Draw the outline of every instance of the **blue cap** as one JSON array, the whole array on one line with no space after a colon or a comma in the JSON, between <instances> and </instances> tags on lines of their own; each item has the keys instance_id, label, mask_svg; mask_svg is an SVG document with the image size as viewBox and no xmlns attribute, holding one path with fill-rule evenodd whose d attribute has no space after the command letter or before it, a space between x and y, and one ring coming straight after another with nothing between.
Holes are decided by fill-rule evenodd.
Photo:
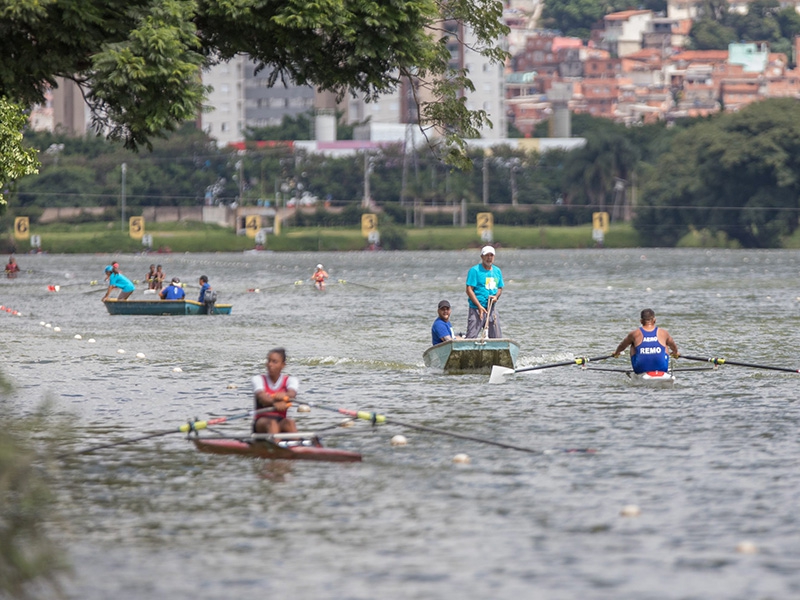
<instances>
[{"instance_id":1,"label":"blue cap","mask_svg":"<svg viewBox=\"0 0 800 600\"><path fill-rule=\"evenodd\" d=\"M113 271L113 267L110 265L109 265L105 267L105 272L109 272Z\"/></svg>"}]
</instances>

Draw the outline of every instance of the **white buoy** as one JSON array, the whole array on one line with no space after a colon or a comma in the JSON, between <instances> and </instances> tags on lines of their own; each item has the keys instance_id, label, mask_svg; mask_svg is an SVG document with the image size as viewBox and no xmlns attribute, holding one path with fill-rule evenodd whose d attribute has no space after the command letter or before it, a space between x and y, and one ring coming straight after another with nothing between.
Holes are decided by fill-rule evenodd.
<instances>
[{"instance_id":1,"label":"white buoy","mask_svg":"<svg viewBox=\"0 0 800 600\"><path fill-rule=\"evenodd\" d=\"M89 338L87 341L87 343L95 343L95 339L93 338Z\"/></svg>"},{"instance_id":2,"label":"white buoy","mask_svg":"<svg viewBox=\"0 0 800 600\"><path fill-rule=\"evenodd\" d=\"M49 323L48 323L46 324L45 325L46 328L50 328L53 326Z\"/></svg>"},{"instance_id":3,"label":"white buoy","mask_svg":"<svg viewBox=\"0 0 800 600\"><path fill-rule=\"evenodd\" d=\"M737 544L736 549L737 553L748 554L757 554L758 550L757 546L751 541L746 540L741 542Z\"/></svg>"},{"instance_id":4,"label":"white buoy","mask_svg":"<svg viewBox=\"0 0 800 600\"><path fill-rule=\"evenodd\" d=\"M613 287L609 285L606 289L608 290L612 290L613 288Z\"/></svg>"},{"instance_id":5,"label":"white buoy","mask_svg":"<svg viewBox=\"0 0 800 600\"><path fill-rule=\"evenodd\" d=\"M646 290L646 292L650 292L653 290L649 287L647 287Z\"/></svg>"},{"instance_id":6,"label":"white buoy","mask_svg":"<svg viewBox=\"0 0 800 600\"><path fill-rule=\"evenodd\" d=\"M41 326L45 326L47 324L43 321L40 321L39 325Z\"/></svg>"},{"instance_id":7,"label":"white buoy","mask_svg":"<svg viewBox=\"0 0 800 600\"><path fill-rule=\"evenodd\" d=\"M57 326L53 328L53 331L56 332L61 332L61 328Z\"/></svg>"},{"instance_id":8,"label":"white buoy","mask_svg":"<svg viewBox=\"0 0 800 600\"><path fill-rule=\"evenodd\" d=\"M60 290L60 285L55 285L54 288L56 292L59 292Z\"/></svg>"},{"instance_id":9,"label":"white buoy","mask_svg":"<svg viewBox=\"0 0 800 600\"><path fill-rule=\"evenodd\" d=\"M227 389L238 389L238 386L235 384L228 384L227 387Z\"/></svg>"},{"instance_id":10,"label":"white buoy","mask_svg":"<svg viewBox=\"0 0 800 600\"><path fill-rule=\"evenodd\" d=\"M302 413L310 413L311 411L311 407L305 404L300 404L297 408L297 412Z\"/></svg>"},{"instance_id":11,"label":"white buoy","mask_svg":"<svg viewBox=\"0 0 800 600\"><path fill-rule=\"evenodd\" d=\"M144 353L140 352L136 354L136 358L142 359L146 358L146 355Z\"/></svg>"},{"instance_id":12,"label":"white buoy","mask_svg":"<svg viewBox=\"0 0 800 600\"><path fill-rule=\"evenodd\" d=\"M175 367L171 370L174 372L182 372L182 369L179 367Z\"/></svg>"},{"instance_id":13,"label":"white buoy","mask_svg":"<svg viewBox=\"0 0 800 600\"><path fill-rule=\"evenodd\" d=\"M641 510L639 506L634 504L630 504L622 507L621 512L620 510L620 515L626 517L636 517L641 514Z\"/></svg>"},{"instance_id":14,"label":"white buoy","mask_svg":"<svg viewBox=\"0 0 800 600\"><path fill-rule=\"evenodd\" d=\"M119 354L124 354L125 352L125 350L123 349L118 349L117 352Z\"/></svg>"},{"instance_id":15,"label":"white buoy","mask_svg":"<svg viewBox=\"0 0 800 600\"><path fill-rule=\"evenodd\" d=\"M453 463L462 464L467 464L471 462L470 458L467 454L463 453L459 453L454 456L452 460Z\"/></svg>"},{"instance_id":16,"label":"white buoy","mask_svg":"<svg viewBox=\"0 0 800 600\"><path fill-rule=\"evenodd\" d=\"M352 427L353 425L353 420L349 419L347 419L340 422L339 426L347 428L348 427Z\"/></svg>"},{"instance_id":17,"label":"white buoy","mask_svg":"<svg viewBox=\"0 0 800 600\"><path fill-rule=\"evenodd\" d=\"M78 340L82 339L82 336L80 334L76 334L74 337L74 339Z\"/></svg>"},{"instance_id":18,"label":"white buoy","mask_svg":"<svg viewBox=\"0 0 800 600\"><path fill-rule=\"evenodd\" d=\"M392 437L390 442L392 446L406 446L408 442L406 437L402 435L399 434Z\"/></svg>"},{"instance_id":19,"label":"white buoy","mask_svg":"<svg viewBox=\"0 0 800 600\"><path fill-rule=\"evenodd\" d=\"M254 290L255 293L259 293L262 291L258 288L257 288L255 289Z\"/></svg>"}]
</instances>

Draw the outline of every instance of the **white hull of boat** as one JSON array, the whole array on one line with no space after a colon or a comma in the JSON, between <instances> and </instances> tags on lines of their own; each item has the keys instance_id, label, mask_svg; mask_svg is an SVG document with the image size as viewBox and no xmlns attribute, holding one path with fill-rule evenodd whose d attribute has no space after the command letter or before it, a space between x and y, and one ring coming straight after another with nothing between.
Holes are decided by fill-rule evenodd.
<instances>
[{"instance_id":1,"label":"white hull of boat","mask_svg":"<svg viewBox=\"0 0 800 600\"><path fill-rule=\"evenodd\" d=\"M675 382L675 377L672 372L654 371L639 373L628 373L631 383L637 385L652 387L672 387Z\"/></svg>"}]
</instances>

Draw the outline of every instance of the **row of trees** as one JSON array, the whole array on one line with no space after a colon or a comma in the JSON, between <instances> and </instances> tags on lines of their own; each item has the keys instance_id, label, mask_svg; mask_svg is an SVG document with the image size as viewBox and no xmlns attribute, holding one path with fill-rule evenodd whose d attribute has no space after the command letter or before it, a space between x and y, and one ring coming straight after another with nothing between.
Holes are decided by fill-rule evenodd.
<instances>
[{"instance_id":1,"label":"row of trees","mask_svg":"<svg viewBox=\"0 0 800 600\"><path fill-rule=\"evenodd\" d=\"M653 245L673 245L693 228L721 232L747 247L772 247L797 228L800 202L800 103L787 99L757 103L735 114L722 114L711 118L627 128L604 119L575 114L572 128L587 144L573 151L521 152L502 145L486 157L481 151L468 154L474 167L467 171L449 168L428 153L404 154L398 145L366 156L336 158L300 153L287 144L242 153L218 148L201 132L189 126L154 145L153 152L133 156L119 146L97 138L76 139L37 133L27 139L42 152L41 173L21 179L13 202L15 212L33 215L46 206L103 205L113 207L120 203L121 163L127 163L127 204L134 209L149 205L195 205L207 202L243 203L274 202L277 191L279 204L308 192L321 199L317 213L300 217L298 224L352 224L358 222L364 193L365 167L369 169L370 198L402 225L415 203L440 204L468 202L471 213L517 202L519 209L496 211L496 222L522 225L586 223L595 210L608 210L615 221L632 212L636 229ZM321 209L324 203L349 209L338 216ZM484 181L488 188L489 207L483 204ZM451 224L444 216L441 223L429 218L427 224Z\"/></svg>"}]
</instances>

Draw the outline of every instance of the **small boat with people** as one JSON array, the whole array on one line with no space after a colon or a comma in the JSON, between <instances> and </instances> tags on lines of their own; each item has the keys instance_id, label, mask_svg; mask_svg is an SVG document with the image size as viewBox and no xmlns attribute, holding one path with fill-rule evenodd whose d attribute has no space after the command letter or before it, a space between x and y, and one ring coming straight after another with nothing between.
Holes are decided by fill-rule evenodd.
<instances>
[{"instance_id":1,"label":"small boat with people","mask_svg":"<svg viewBox=\"0 0 800 600\"><path fill-rule=\"evenodd\" d=\"M331 462L359 462L363 459L360 453L339 449L324 447L316 433L298 433L266 434L253 434L249 437L235 438L190 437L191 440L199 451L207 453L222 455L235 455L258 458L320 461Z\"/></svg>"},{"instance_id":2,"label":"small boat with people","mask_svg":"<svg viewBox=\"0 0 800 600\"><path fill-rule=\"evenodd\" d=\"M489 338L483 337L471 339L451 339L428 348L423 354L423 360L427 367L438 368L448 373L489 372L495 365L515 369L520 348L516 342L507 338Z\"/></svg>"},{"instance_id":3,"label":"small boat with people","mask_svg":"<svg viewBox=\"0 0 800 600\"><path fill-rule=\"evenodd\" d=\"M118 300L110 297L103 301L110 315L136 315L159 316L190 315L207 315L207 305L189 299L172 300ZM213 307L213 315L226 315L231 314L232 304L215 303Z\"/></svg>"}]
</instances>

